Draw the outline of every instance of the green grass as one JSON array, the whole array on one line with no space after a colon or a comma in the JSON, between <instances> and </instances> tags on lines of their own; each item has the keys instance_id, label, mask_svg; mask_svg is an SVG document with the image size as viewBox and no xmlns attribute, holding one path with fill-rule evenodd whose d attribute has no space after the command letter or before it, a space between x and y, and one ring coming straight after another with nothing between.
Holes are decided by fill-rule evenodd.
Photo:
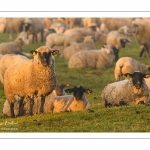
<instances>
[{"instance_id":1,"label":"green grass","mask_svg":"<svg viewBox=\"0 0 150 150\"><path fill-rule=\"evenodd\" d=\"M59 54L55 59L55 69L58 83L64 83L69 82L71 88L78 84L82 85L83 87L92 89L93 93L85 95L91 104L91 109L95 111L92 114L86 111L72 112L64 113L64 112L54 114L50 113L45 114L35 115L31 117L24 116L13 119L11 118L6 118L0 117L0 132L150 132L150 110L149 106L139 105L122 106L120 107L105 108L101 100L101 92L106 85L110 83L115 81L114 77L114 73L115 61L111 68L103 69L68 69L67 65L69 61L59 57ZM134 38L130 46L120 50L119 57L127 56L135 58L141 62L146 64L150 64L150 58L139 57L140 48L136 41L135 42ZM5 96L2 83L0 86L0 114L2 114L3 105L5 101ZM25 51L28 52L41 46L46 44L44 43L33 43L35 44L30 44L24 47ZM9 38L8 34L1 34L0 38L0 42L8 42ZM99 48L102 46L98 43L95 47ZM17 124L12 125L7 124L12 122Z\"/></svg>"}]
</instances>

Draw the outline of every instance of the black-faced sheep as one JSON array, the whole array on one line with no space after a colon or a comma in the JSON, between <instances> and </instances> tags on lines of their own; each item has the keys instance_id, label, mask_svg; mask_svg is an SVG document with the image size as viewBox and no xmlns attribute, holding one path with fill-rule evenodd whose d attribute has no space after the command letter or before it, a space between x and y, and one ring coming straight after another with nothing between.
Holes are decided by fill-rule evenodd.
<instances>
[{"instance_id":1,"label":"black-faced sheep","mask_svg":"<svg viewBox=\"0 0 150 150\"><path fill-rule=\"evenodd\" d=\"M146 74L150 73L150 65L146 65L142 63L141 63L138 61L130 57L123 57L119 59L116 63L114 71L114 75L117 82L118 81L120 80L120 76L121 76L126 73L130 73L131 74L135 72L135 71L139 71L144 74Z\"/></svg>"},{"instance_id":2,"label":"black-faced sheep","mask_svg":"<svg viewBox=\"0 0 150 150\"><path fill-rule=\"evenodd\" d=\"M92 111L90 108L90 104L84 93L87 93L88 94L92 92L92 90L83 88L82 86L78 85L77 84L74 88L68 89L65 90L66 93L73 93L73 95L56 96L53 97L49 99L49 108L48 112L54 112L52 113L58 112L75 111L87 110Z\"/></svg>"},{"instance_id":3,"label":"black-faced sheep","mask_svg":"<svg viewBox=\"0 0 150 150\"><path fill-rule=\"evenodd\" d=\"M112 45L116 48L117 52L115 55L115 61L117 61L119 57L119 52L121 48L124 48L131 43L130 42L124 35L122 35L117 31L112 31L108 33L107 37L106 42L108 45Z\"/></svg>"},{"instance_id":4,"label":"black-faced sheep","mask_svg":"<svg viewBox=\"0 0 150 150\"><path fill-rule=\"evenodd\" d=\"M44 109L44 113L50 112L49 111L49 99L54 96L59 96L66 95L66 93L64 89L65 87L69 86L69 83L65 83L67 84L57 84L55 90L53 90L53 92L47 96L45 98ZM40 103L41 99L39 96L38 98L34 98L33 113L33 114L37 114L40 113L40 108L41 104ZM19 109L20 97L16 95L15 97L14 110L15 117L18 116L19 112ZM8 100L6 100L4 104L3 110L3 114L10 117L11 115L10 110L10 106ZM30 103L28 100L28 102L24 104L24 108L23 113L24 117L26 114L26 116L30 115L29 112L30 107Z\"/></svg>"},{"instance_id":5,"label":"black-faced sheep","mask_svg":"<svg viewBox=\"0 0 150 150\"><path fill-rule=\"evenodd\" d=\"M64 49L61 56L65 58L65 59L69 59L73 54L79 51L86 50L91 50L95 49L95 43L94 43L95 41L94 37L90 36L86 36L84 39L83 43L75 43L69 46Z\"/></svg>"},{"instance_id":6,"label":"black-faced sheep","mask_svg":"<svg viewBox=\"0 0 150 150\"><path fill-rule=\"evenodd\" d=\"M28 35L32 34L33 35L32 42L32 43L37 42L37 34L40 33L41 35L41 42L45 41L44 40L43 38L44 30L44 24L42 19L40 18L25 18L23 24L23 30L27 32Z\"/></svg>"},{"instance_id":7,"label":"black-faced sheep","mask_svg":"<svg viewBox=\"0 0 150 150\"><path fill-rule=\"evenodd\" d=\"M60 51L56 50L52 50L47 46L42 46L37 49L32 51L31 51L34 55L34 59L29 60L19 63L8 68L5 73L4 78L4 90L6 97L6 98L9 102L10 105L11 117L14 117L14 104L15 98L14 100L15 95L17 95L21 98L19 108L19 112L18 116L21 116L23 113L23 106L25 102L26 101L30 100L30 115L32 115L32 111L34 103L34 98L37 97L41 97L41 106L40 111L42 114L45 100L45 96L49 94L55 89L56 85L55 65L54 64L55 60L53 55L57 54Z\"/></svg>"},{"instance_id":8,"label":"black-faced sheep","mask_svg":"<svg viewBox=\"0 0 150 150\"><path fill-rule=\"evenodd\" d=\"M142 74L141 72L134 72L133 74L127 73L123 75L128 76L128 74L131 78L129 79L116 82L108 84L102 91L101 98L102 96L102 100L104 103L105 107L117 106L124 105L133 104L148 103L149 91L148 87L145 82L144 78L146 77L146 74Z\"/></svg>"},{"instance_id":9,"label":"black-faced sheep","mask_svg":"<svg viewBox=\"0 0 150 150\"><path fill-rule=\"evenodd\" d=\"M20 55L12 54L6 54L2 56L0 60L0 79L1 83L3 83L5 71L11 66L15 64L23 61L28 60L28 58L24 56Z\"/></svg>"},{"instance_id":10,"label":"black-faced sheep","mask_svg":"<svg viewBox=\"0 0 150 150\"><path fill-rule=\"evenodd\" d=\"M86 50L80 51L72 55L69 60L68 64L68 68L107 68L111 67L114 59L114 51L112 46L110 45L105 45L99 50Z\"/></svg>"},{"instance_id":11,"label":"black-faced sheep","mask_svg":"<svg viewBox=\"0 0 150 150\"><path fill-rule=\"evenodd\" d=\"M136 39L139 44L139 45L143 45L143 47L141 51L139 56L142 57L143 54L146 50L149 55L150 58L150 47L149 49L150 45L150 25L147 24L133 23L131 27L129 28L128 32L133 34L134 35Z\"/></svg>"}]
</instances>

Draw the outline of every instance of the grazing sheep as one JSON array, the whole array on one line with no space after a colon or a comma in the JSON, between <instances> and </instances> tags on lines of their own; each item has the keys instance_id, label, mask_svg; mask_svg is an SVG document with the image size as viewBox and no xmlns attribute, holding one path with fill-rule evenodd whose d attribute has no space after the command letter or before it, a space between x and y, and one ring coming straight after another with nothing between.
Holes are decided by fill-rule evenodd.
<instances>
[{"instance_id":1,"label":"grazing sheep","mask_svg":"<svg viewBox=\"0 0 150 150\"><path fill-rule=\"evenodd\" d=\"M14 106L15 98L14 100L15 95L17 95L21 98L19 108L19 112L18 116L24 115L23 114L23 107L25 103L29 100L30 100L30 115L32 115L32 113L34 102L34 98L37 97L41 97L41 105L40 112L43 113L43 108L45 100L45 96L49 94L55 89L56 85L55 65L54 64L55 60L53 55L55 55L60 51L56 50L52 50L47 46L42 46L37 49L30 52L34 55L34 59L29 60L19 63L8 68L5 73L4 78L4 93L5 91L6 98L9 102L10 105L11 117L15 117L14 110Z\"/></svg>"},{"instance_id":2,"label":"grazing sheep","mask_svg":"<svg viewBox=\"0 0 150 150\"><path fill-rule=\"evenodd\" d=\"M143 45L143 47L141 51L139 56L142 57L143 54L146 50L149 55L150 58L150 47L149 49L150 45L150 25L146 24L133 23L131 27L129 28L128 32L134 35L136 39L139 44L139 45Z\"/></svg>"},{"instance_id":3,"label":"grazing sheep","mask_svg":"<svg viewBox=\"0 0 150 150\"><path fill-rule=\"evenodd\" d=\"M21 32L19 35L13 42L3 43L0 44L0 54L17 54L31 56L27 54L28 53L23 52L23 47L24 45L29 43L27 38L27 34L25 32Z\"/></svg>"},{"instance_id":4,"label":"grazing sheep","mask_svg":"<svg viewBox=\"0 0 150 150\"><path fill-rule=\"evenodd\" d=\"M3 85L4 75L6 70L11 66L15 64L23 61L28 60L28 58L24 56L20 55L12 54L6 54L2 56L0 60L0 80Z\"/></svg>"},{"instance_id":5,"label":"grazing sheep","mask_svg":"<svg viewBox=\"0 0 150 150\"><path fill-rule=\"evenodd\" d=\"M33 36L32 43L37 42L37 34L40 33L41 35L41 42L45 41L44 40L43 38L44 30L44 24L41 18L25 18L23 24L23 30L27 32L28 35L32 34Z\"/></svg>"},{"instance_id":6,"label":"grazing sheep","mask_svg":"<svg viewBox=\"0 0 150 150\"><path fill-rule=\"evenodd\" d=\"M130 73L131 74L136 71L140 71L141 73L146 74L150 73L150 65L146 65L142 63L141 63L138 61L130 57L123 57L119 59L116 63L114 71L114 75L117 82L118 81L120 80L120 76L121 76L126 73Z\"/></svg>"},{"instance_id":7,"label":"grazing sheep","mask_svg":"<svg viewBox=\"0 0 150 150\"><path fill-rule=\"evenodd\" d=\"M128 76L128 74L131 78L128 80L124 80L108 84L102 91L101 98L102 96L102 100L104 103L105 107L116 106L131 104L137 104L144 103L148 103L149 91L148 87L145 82L144 78L146 77L146 74L142 74L141 72L134 72L133 74L127 73L123 75Z\"/></svg>"},{"instance_id":8,"label":"grazing sheep","mask_svg":"<svg viewBox=\"0 0 150 150\"><path fill-rule=\"evenodd\" d=\"M8 33L9 33L9 39L12 40L12 34L15 33L19 33L23 31L23 24L24 18L6 18L5 28L5 32Z\"/></svg>"},{"instance_id":9,"label":"grazing sheep","mask_svg":"<svg viewBox=\"0 0 150 150\"><path fill-rule=\"evenodd\" d=\"M54 112L52 113L58 112L75 111L87 110L92 111L90 108L90 104L86 97L84 93L87 93L88 94L92 92L92 90L83 88L82 86L78 85L77 84L74 88L70 89L66 89L65 92L69 93L73 93L73 95L56 96L55 96L51 98L50 98L48 102L50 102L46 105L50 105L47 107L50 108L46 111L48 112Z\"/></svg>"},{"instance_id":10,"label":"grazing sheep","mask_svg":"<svg viewBox=\"0 0 150 150\"><path fill-rule=\"evenodd\" d=\"M65 58L65 59L69 59L73 54L79 51L86 50L90 50L95 49L95 45L94 41L95 41L94 37L90 36L86 36L88 37L85 37L83 43L76 43L69 46L65 48L61 56Z\"/></svg>"},{"instance_id":11,"label":"grazing sheep","mask_svg":"<svg viewBox=\"0 0 150 150\"><path fill-rule=\"evenodd\" d=\"M53 46L59 46L63 45L65 47L69 46L74 43L76 43L76 42L71 36L62 34L54 33L50 34L46 37L46 44L45 45L50 47L53 48Z\"/></svg>"},{"instance_id":12,"label":"grazing sheep","mask_svg":"<svg viewBox=\"0 0 150 150\"><path fill-rule=\"evenodd\" d=\"M119 57L119 52L121 48L125 48L126 46L130 44L130 42L125 36L121 34L117 31L112 31L108 33L106 41L107 44L112 45L116 48L117 52L115 56L115 61L117 61Z\"/></svg>"},{"instance_id":13,"label":"grazing sheep","mask_svg":"<svg viewBox=\"0 0 150 150\"><path fill-rule=\"evenodd\" d=\"M49 111L46 110L49 110L49 99L54 96L57 96L66 95L66 93L64 89L65 87L69 86L69 83L65 83L67 84L57 84L55 89L54 89L52 93L45 97L44 110L45 113ZM41 107L40 103L41 99L40 97L38 98L34 98L33 113L34 114L38 114L40 111L40 105ZM19 112L19 109L20 97L16 95L15 98L14 107L14 111L15 117L18 116ZM3 114L10 117L11 116L10 107L8 100L6 100L4 104L3 110ZM26 104L25 102L23 113L23 115L28 115L26 116L30 115L29 113L30 104L29 100Z\"/></svg>"},{"instance_id":14,"label":"grazing sheep","mask_svg":"<svg viewBox=\"0 0 150 150\"><path fill-rule=\"evenodd\" d=\"M113 48L111 45L105 45L99 50L86 50L80 51L72 55L70 59L69 58L68 67L71 68L107 68L112 66L113 61L114 57L114 53Z\"/></svg>"}]
</instances>

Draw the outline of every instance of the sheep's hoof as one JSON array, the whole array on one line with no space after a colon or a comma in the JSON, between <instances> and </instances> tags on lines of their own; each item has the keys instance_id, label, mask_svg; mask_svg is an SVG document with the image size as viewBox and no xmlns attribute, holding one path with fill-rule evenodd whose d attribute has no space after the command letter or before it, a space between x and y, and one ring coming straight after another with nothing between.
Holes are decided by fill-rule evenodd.
<instances>
[{"instance_id":1,"label":"sheep's hoof","mask_svg":"<svg viewBox=\"0 0 150 150\"><path fill-rule=\"evenodd\" d=\"M88 112L91 112L89 113L94 112L94 110L88 109Z\"/></svg>"}]
</instances>

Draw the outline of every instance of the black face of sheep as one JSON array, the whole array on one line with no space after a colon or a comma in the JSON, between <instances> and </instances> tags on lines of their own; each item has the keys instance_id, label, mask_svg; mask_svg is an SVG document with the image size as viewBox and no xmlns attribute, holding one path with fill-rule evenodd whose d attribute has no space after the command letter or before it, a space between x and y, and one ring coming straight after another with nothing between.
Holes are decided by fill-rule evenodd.
<instances>
[{"instance_id":1,"label":"black face of sheep","mask_svg":"<svg viewBox=\"0 0 150 150\"><path fill-rule=\"evenodd\" d=\"M146 74L142 74L142 73L137 71L137 72L132 73L134 74L128 74L130 73L125 74L126 78L128 75L132 78L133 85L138 89L140 89L143 83L143 78L146 78Z\"/></svg>"},{"instance_id":2,"label":"black face of sheep","mask_svg":"<svg viewBox=\"0 0 150 150\"><path fill-rule=\"evenodd\" d=\"M130 41L126 39L120 39L120 41L122 48L125 48L126 44L129 43L130 43Z\"/></svg>"},{"instance_id":3,"label":"black face of sheep","mask_svg":"<svg viewBox=\"0 0 150 150\"><path fill-rule=\"evenodd\" d=\"M115 48L117 47L113 46L112 46L115 57L115 61L117 61L119 57L119 50Z\"/></svg>"},{"instance_id":4,"label":"black face of sheep","mask_svg":"<svg viewBox=\"0 0 150 150\"><path fill-rule=\"evenodd\" d=\"M58 96L64 95L63 94L64 88L70 85L68 84L70 83L65 83L67 84L57 84L55 89Z\"/></svg>"},{"instance_id":5,"label":"black face of sheep","mask_svg":"<svg viewBox=\"0 0 150 150\"><path fill-rule=\"evenodd\" d=\"M23 23L23 29L24 31L28 31L31 25L30 23Z\"/></svg>"},{"instance_id":6,"label":"black face of sheep","mask_svg":"<svg viewBox=\"0 0 150 150\"><path fill-rule=\"evenodd\" d=\"M50 50L49 48L49 50L45 52L46 51L42 51L44 52L35 50L29 51L34 55L38 55L38 58L41 63L44 67L49 66L51 66L52 62L51 64L52 60L52 55L54 55L54 56L58 54L59 52L59 50Z\"/></svg>"},{"instance_id":7,"label":"black face of sheep","mask_svg":"<svg viewBox=\"0 0 150 150\"><path fill-rule=\"evenodd\" d=\"M83 96L84 92L88 94L92 92L92 90L83 88L82 86L78 85L77 84L74 88L70 89L66 89L65 92L69 93L73 93L73 96L77 99L75 100L80 100Z\"/></svg>"}]
</instances>

